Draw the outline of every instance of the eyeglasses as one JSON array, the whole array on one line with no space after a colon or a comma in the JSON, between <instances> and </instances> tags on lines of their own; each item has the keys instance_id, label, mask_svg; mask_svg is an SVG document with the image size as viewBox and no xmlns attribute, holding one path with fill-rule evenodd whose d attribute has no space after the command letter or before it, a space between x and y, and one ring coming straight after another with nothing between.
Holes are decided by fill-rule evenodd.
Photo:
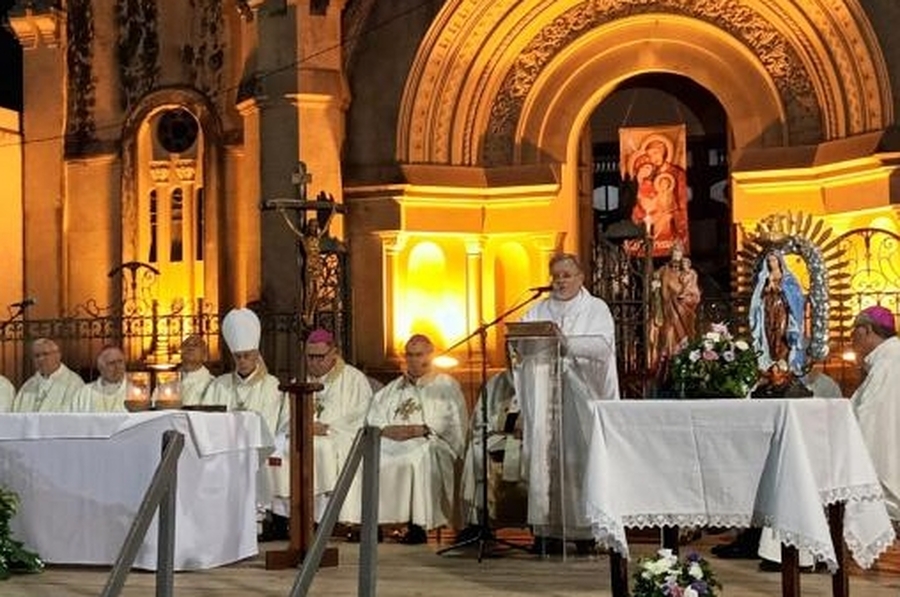
<instances>
[{"instance_id":1,"label":"eyeglasses","mask_svg":"<svg viewBox=\"0 0 900 597\"><path fill-rule=\"evenodd\" d=\"M327 357L331 355L331 351L324 353L307 353L306 355L307 359L312 360L323 360L327 358Z\"/></svg>"}]
</instances>

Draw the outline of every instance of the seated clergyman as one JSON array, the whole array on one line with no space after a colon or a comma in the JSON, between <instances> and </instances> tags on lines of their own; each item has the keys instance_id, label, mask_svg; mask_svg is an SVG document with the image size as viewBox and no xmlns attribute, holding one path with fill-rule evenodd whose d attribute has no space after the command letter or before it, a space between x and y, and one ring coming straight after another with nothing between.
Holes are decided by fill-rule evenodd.
<instances>
[{"instance_id":1,"label":"seated clergyman","mask_svg":"<svg viewBox=\"0 0 900 597\"><path fill-rule=\"evenodd\" d=\"M350 451L355 435L364 422L373 393L368 378L360 370L345 362L338 351L333 334L325 329L318 329L311 332L305 344L305 354L307 361L307 376L309 382L322 384L323 389L315 393L314 452L314 494L316 502L316 520L320 519Z\"/></svg>"},{"instance_id":2,"label":"seated clergyman","mask_svg":"<svg viewBox=\"0 0 900 597\"><path fill-rule=\"evenodd\" d=\"M512 372L507 370L489 378L472 415L471 440L467 448L461 482L462 512L469 524L480 524L483 495L482 480L486 476L488 483L488 499L490 518L497 522L518 523L524 524L527 517L527 484L524 479L521 455L523 418L516 400ZM484 470L482 441L487 437L488 471ZM487 397L487 427L482 426L483 413L481 400Z\"/></svg>"},{"instance_id":3,"label":"seated clergyman","mask_svg":"<svg viewBox=\"0 0 900 597\"><path fill-rule=\"evenodd\" d=\"M464 449L466 409L463 394L457 381L449 375L430 370L434 347L429 337L416 334L408 340L405 353L406 372L388 384L375 395L369 417L369 424L382 428L382 438L380 470L379 523L408 524L403 542L420 543L427 541L426 531L450 523L453 509L455 467ZM360 494L352 489L342 514L345 522L359 523Z\"/></svg>"},{"instance_id":4,"label":"seated clergyman","mask_svg":"<svg viewBox=\"0 0 900 597\"><path fill-rule=\"evenodd\" d=\"M52 339L42 338L32 342L32 355L36 372L21 387L12 405L12 412L71 412L77 410L75 398L84 383L81 377L62 363L60 348Z\"/></svg>"},{"instance_id":5,"label":"seated clergyman","mask_svg":"<svg viewBox=\"0 0 900 597\"><path fill-rule=\"evenodd\" d=\"M127 397L128 385L126 378L126 367L125 356L120 348L113 346L107 346L98 355L96 361L100 377L92 382L82 387L75 398L76 405L75 410L89 412L126 412L125 401Z\"/></svg>"}]
</instances>

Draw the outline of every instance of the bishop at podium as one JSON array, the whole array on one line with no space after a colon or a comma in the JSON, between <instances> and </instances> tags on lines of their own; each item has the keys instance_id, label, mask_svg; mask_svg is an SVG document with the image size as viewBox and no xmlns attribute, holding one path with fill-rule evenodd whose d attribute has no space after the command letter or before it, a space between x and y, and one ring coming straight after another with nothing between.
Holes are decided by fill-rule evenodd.
<instances>
[{"instance_id":1,"label":"bishop at podium","mask_svg":"<svg viewBox=\"0 0 900 597\"><path fill-rule=\"evenodd\" d=\"M552 281L552 294L525 313L521 322L553 322L560 331L558 358L545 359L546 368L515 365L516 395L526 416L523 455L529 480L529 522L536 537L576 541L578 545L591 540L591 530L582 501L580 481L584 474L591 431L590 403L597 400L620 399L614 345L614 324L610 310L604 301L590 294L584 287L585 274L577 256L561 252L550 259L549 267ZM562 407L561 423L554 412L553 399L542 394L558 392ZM550 379L557 373L559 384Z\"/></svg>"}]
</instances>

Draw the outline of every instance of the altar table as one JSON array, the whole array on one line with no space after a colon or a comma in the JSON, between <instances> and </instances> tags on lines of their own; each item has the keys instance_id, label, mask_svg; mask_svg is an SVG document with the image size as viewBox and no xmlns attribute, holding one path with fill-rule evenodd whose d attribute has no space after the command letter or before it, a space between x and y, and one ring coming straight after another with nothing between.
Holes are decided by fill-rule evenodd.
<instances>
[{"instance_id":1,"label":"altar table","mask_svg":"<svg viewBox=\"0 0 900 597\"><path fill-rule=\"evenodd\" d=\"M140 413L72 414L37 413L0 415L0 485L17 492L21 506L11 525L12 533L49 563L113 565L160 459L163 432L174 429L186 437L178 466L174 565L176 570L211 568L255 555L258 551L256 519L256 480L261 458L272 449L273 439L256 412L214 413L178 411L161 411ZM157 521L155 517L133 564L138 568L155 570L157 554Z\"/></svg>"},{"instance_id":2,"label":"altar table","mask_svg":"<svg viewBox=\"0 0 900 597\"><path fill-rule=\"evenodd\" d=\"M625 527L702 526L732 527L765 526L772 528L783 544L811 551L817 561L823 561L834 574L838 569L840 559L832 542L825 506L845 502L843 537L856 563L867 569L896 537L885 508L881 489L848 399L772 399L754 400L716 400L603 401L594 404L589 464L584 487L586 511L598 543L628 558Z\"/></svg>"}]
</instances>

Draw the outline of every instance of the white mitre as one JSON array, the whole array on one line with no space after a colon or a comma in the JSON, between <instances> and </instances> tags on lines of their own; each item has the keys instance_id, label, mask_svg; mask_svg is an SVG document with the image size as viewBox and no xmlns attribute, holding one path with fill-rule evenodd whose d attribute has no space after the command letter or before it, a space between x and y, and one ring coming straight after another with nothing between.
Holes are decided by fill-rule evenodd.
<instances>
[{"instance_id":1,"label":"white mitre","mask_svg":"<svg viewBox=\"0 0 900 597\"><path fill-rule=\"evenodd\" d=\"M221 325L222 334L227 345L232 353L249 351L258 349L261 335L261 325L257 316L252 310L244 308L230 310L224 318Z\"/></svg>"}]
</instances>

